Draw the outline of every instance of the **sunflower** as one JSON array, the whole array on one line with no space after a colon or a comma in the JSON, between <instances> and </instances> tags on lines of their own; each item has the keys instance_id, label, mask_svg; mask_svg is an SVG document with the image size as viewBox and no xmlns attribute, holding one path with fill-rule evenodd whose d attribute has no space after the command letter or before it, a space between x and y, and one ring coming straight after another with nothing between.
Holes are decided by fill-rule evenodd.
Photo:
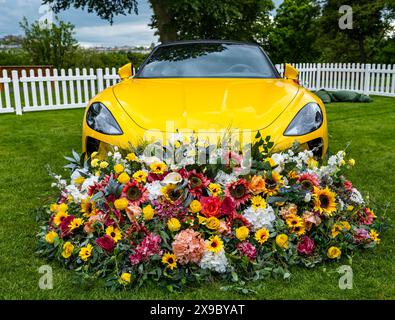
<instances>
[{"instance_id":1,"label":"sunflower","mask_svg":"<svg viewBox=\"0 0 395 320\"><path fill-rule=\"evenodd\" d=\"M173 203L182 198L183 194L183 193L182 189L177 189L175 184L168 184L161 189L161 191L166 200L170 202L171 203Z\"/></svg>"},{"instance_id":2,"label":"sunflower","mask_svg":"<svg viewBox=\"0 0 395 320\"><path fill-rule=\"evenodd\" d=\"M223 241L216 235L217 236L212 236L207 243L207 249L212 252L215 253L216 253L220 252L223 248Z\"/></svg>"},{"instance_id":3,"label":"sunflower","mask_svg":"<svg viewBox=\"0 0 395 320\"><path fill-rule=\"evenodd\" d=\"M326 215L327 216L332 216L333 213L336 212L336 206L335 197L336 197L335 193L331 191L327 186L325 189L314 188L314 210L322 214L322 213Z\"/></svg>"},{"instance_id":4,"label":"sunflower","mask_svg":"<svg viewBox=\"0 0 395 320\"><path fill-rule=\"evenodd\" d=\"M234 202L235 202L236 206L237 207L238 207L243 204L248 200L250 196L249 191L249 183L244 179L240 179L227 185L225 192L225 195L231 197Z\"/></svg>"},{"instance_id":5,"label":"sunflower","mask_svg":"<svg viewBox=\"0 0 395 320\"><path fill-rule=\"evenodd\" d=\"M126 198L129 202L130 203L138 206L142 203L146 202L147 200L148 194L146 189L135 180L133 180L125 185L122 190L122 197Z\"/></svg>"},{"instance_id":6,"label":"sunflower","mask_svg":"<svg viewBox=\"0 0 395 320\"><path fill-rule=\"evenodd\" d=\"M114 226L110 226L106 228L106 234L111 237L114 241L115 243L122 239L122 235L120 230L117 228L112 227Z\"/></svg>"},{"instance_id":7,"label":"sunflower","mask_svg":"<svg viewBox=\"0 0 395 320\"><path fill-rule=\"evenodd\" d=\"M145 183L148 175L147 172L146 172L142 170L139 170L135 172L132 177L138 182L141 183Z\"/></svg>"},{"instance_id":8,"label":"sunflower","mask_svg":"<svg viewBox=\"0 0 395 320\"><path fill-rule=\"evenodd\" d=\"M171 269L172 270L177 267L177 260L176 256L172 253L165 253L162 257L162 263L166 265L166 267Z\"/></svg>"},{"instance_id":9,"label":"sunflower","mask_svg":"<svg viewBox=\"0 0 395 320\"><path fill-rule=\"evenodd\" d=\"M216 196L216 197L220 196L222 192L221 187L219 184L211 183L208 186L208 190L209 190L212 196Z\"/></svg>"},{"instance_id":10,"label":"sunflower","mask_svg":"<svg viewBox=\"0 0 395 320\"><path fill-rule=\"evenodd\" d=\"M269 232L266 228L262 228L258 230L257 230L255 234L255 240L262 245L263 244L269 239Z\"/></svg>"},{"instance_id":11,"label":"sunflower","mask_svg":"<svg viewBox=\"0 0 395 320\"><path fill-rule=\"evenodd\" d=\"M90 200L90 197L89 197L85 199L82 199L81 204L81 211L85 217L90 217L96 215L98 211L96 208L95 203Z\"/></svg>"},{"instance_id":12,"label":"sunflower","mask_svg":"<svg viewBox=\"0 0 395 320\"><path fill-rule=\"evenodd\" d=\"M303 219L298 216L295 214L288 214L286 218L286 222L289 228L293 228L297 226L302 226L303 224Z\"/></svg>"},{"instance_id":13,"label":"sunflower","mask_svg":"<svg viewBox=\"0 0 395 320\"><path fill-rule=\"evenodd\" d=\"M305 226L302 222L302 224L295 226L291 229L291 233L292 232L300 236L301 235L305 234L306 230L305 231Z\"/></svg>"},{"instance_id":14,"label":"sunflower","mask_svg":"<svg viewBox=\"0 0 395 320\"><path fill-rule=\"evenodd\" d=\"M72 231L79 228L83 223L85 221L81 218L74 218L69 224L68 226L70 231Z\"/></svg>"},{"instance_id":15,"label":"sunflower","mask_svg":"<svg viewBox=\"0 0 395 320\"><path fill-rule=\"evenodd\" d=\"M265 183L263 192L268 196L272 196L277 194L280 186L281 186L282 182L282 177L279 173L275 172L271 172L271 174L269 175L264 179Z\"/></svg>"},{"instance_id":16,"label":"sunflower","mask_svg":"<svg viewBox=\"0 0 395 320\"><path fill-rule=\"evenodd\" d=\"M63 211L59 211L54 217L54 221L53 219L55 225L58 226L62 223L63 219L69 216L67 212Z\"/></svg>"},{"instance_id":17,"label":"sunflower","mask_svg":"<svg viewBox=\"0 0 395 320\"><path fill-rule=\"evenodd\" d=\"M251 199L251 203L254 210L261 208L263 209L266 208L267 205L265 199L260 196L253 196Z\"/></svg>"}]
</instances>

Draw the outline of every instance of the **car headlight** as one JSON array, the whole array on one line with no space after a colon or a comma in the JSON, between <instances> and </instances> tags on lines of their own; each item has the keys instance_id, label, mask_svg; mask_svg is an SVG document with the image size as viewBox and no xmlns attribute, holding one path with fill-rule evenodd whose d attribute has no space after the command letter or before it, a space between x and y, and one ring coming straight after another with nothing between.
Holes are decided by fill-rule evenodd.
<instances>
[{"instance_id":1,"label":"car headlight","mask_svg":"<svg viewBox=\"0 0 395 320\"><path fill-rule=\"evenodd\" d=\"M295 117L291 122L286 130L285 129L284 135L289 136L297 136L306 134L314 131L320 127L323 121L323 116L322 111L318 104L312 102L307 104L299 111Z\"/></svg>"},{"instance_id":2,"label":"car headlight","mask_svg":"<svg viewBox=\"0 0 395 320\"><path fill-rule=\"evenodd\" d=\"M89 108L87 114L86 119L88 126L94 130L104 134L113 135L118 135L122 134L122 131L111 113L103 104L99 102L94 102Z\"/></svg>"}]
</instances>

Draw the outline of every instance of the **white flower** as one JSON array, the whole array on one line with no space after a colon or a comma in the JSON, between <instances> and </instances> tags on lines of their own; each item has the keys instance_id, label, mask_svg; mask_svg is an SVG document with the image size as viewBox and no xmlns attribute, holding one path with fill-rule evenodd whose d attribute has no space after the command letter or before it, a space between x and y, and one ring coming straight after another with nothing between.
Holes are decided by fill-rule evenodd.
<instances>
[{"instance_id":1,"label":"white flower","mask_svg":"<svg viewBox=\"0 0 395 320\"><path fill-rule=\"evenodd\" d=\"M85 169L77 169L79 170L75 170L72 174L70 178L71 178L71 184L74 184L75 186L75 180L81 177L83 177L89 172Z\"/></svg>"},{"instance_id":2,"label":"white flower","mask_svg":"<svg viewBox=\"0 0 395 320\"><path fill-rule=\"evenodd\" d=\"M267 227L271 227L273 222L276 218L273 208L269 205L264 209L260 208L254 209L252 207L248 207L248 208L244 210L244 214L243 215L249 222L252 226L254 230L255 231L265 226Z\"/></svg>"},{"instance_id":3,"label":"white flower","mask_svg":"<svg viewBox=\"0 0 395 320\"><path fill-rule=\"evenodd\" d=\"M92 175L85 179L81 187L81 192L87 192L90 186L93 186L97 181L98 183L98 177Z\"/></svg>"},{"instance_id":4,"label":"white flower","mask_svg":"<svg viewBox=\"0 0 395 320\"><path fill-rule=\"evenodd\" d=\"M153 163L158 162L162 162L162 160L157 157L153 156L149 157L143 155L139 157L139 160L149 166L150 165Z\"/></svg>"},{"instance_id":5,"label":"white flower","mask_svg":"<svg viewBox=\"0 0 395 320\"><path fill-rule=\"evenodd\" d=\"M360 192L355 188L353 188L352 191L352 193L350 197L350 200L358 204L363 204L364 202L364 200Z\"/></svg>"},{"instance_id":6,"label":"white flower","mask_svg":"<svg viewBox=\"0 0 395 320\"><path fill-rule=\"evenodd\" d=\"M146 184L145 186L147 190L149 195L148 196L149 200L151 200L151 201L156 199L160 196L162 195L161 188L162 190L162 186L160 182L161 181L154 181L154 182Z\"/></svg>"},{"instance_id":7,"label":"white flower","mask_svg":"<svg viewBox=\"0 0 395 320\"><path fill-rule=\"evenodd\" d=\"M284 168L285 160L284 156L280 153L276 153L271 156L271 157L274 162L277 166L273 171L278 172L276 173L280 173L282 172Z\"/></svg>"},{"instance_id":8,"label":"white flower","mask_svg":"<svg viewBox=\"0 0 395 320\"><path fill-rule=\"evenodd\" d=\"M304 201L308 203L309 202L310 202L312 197L311 194L312 193L307 193L304 198Z\"/></svg>"},{"instance_id":9,"label":"white flower","mask_svg":"<svg viewBox=\"0 0 395 320\"><path fill-rule=\"evenodd\" d=\"M215 271L219 273L225 273L228 265L228 262L225 253L223 249L217 253L212 252L208 250L205 250L205 251L199 265L202 269L207 269Z\"/></svg>"},{"instance_id":10,"label":"white flower","mask_svg":"<svg viewBox=\"0 0 395 320\"><path fill-rule=\"evenodd\" d=\"M178 173L177 172L173 172L168 174L167 174L165 178L162 181L162 183L167 184L177 184L183 180L182 176Z\"/></svg>"},{"instance_id":11,"label":"white flower","mask_svg":"<svg viewBox=\"0 0 395 320\"><path fill-rule=\"evenodd\" d=\"M72 196L74 202L79 203L80 203L82 199L86 199L87 198L87 194L83 194L75 185L72 184L65 187L67 194Z\"/></svg>"}]
</instances>

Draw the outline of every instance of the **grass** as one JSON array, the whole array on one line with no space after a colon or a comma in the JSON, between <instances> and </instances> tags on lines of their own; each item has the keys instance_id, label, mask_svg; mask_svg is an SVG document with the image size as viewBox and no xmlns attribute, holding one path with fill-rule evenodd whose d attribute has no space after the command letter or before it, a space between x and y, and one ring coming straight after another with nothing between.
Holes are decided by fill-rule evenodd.
<instances>
[{"instance_id":1,"label":"grass","mask_svg":"<svg viewBox=\"0 0 395 320\"><path fill-rule=\"evenodd\" d=\"M293 267L291 281L275 279L249 284L258 293L246 296L233 291L221 291L220 287L225 284L219 281L191 288L181 294L171 293L154 285L149 285L133 291L113 293L99 286L88 289L74 283L74 275L72 271L64 270L55 263L49 263L54 269L54 290L40 290L38 286L39 276L38 267L49 262L34 255L36 227L34 210L54 196L55 192L50 186L51 180L44 165L49 164L55 172L64 173L62 166L66 163L62 156L70 154L71 149L79 150L81 143L81 122L83 109L58 111L27 113L22 116L0 114L0 299L223 299L391 299L395 298L394 275L394 256L395 228L388 230L383 235L382 243L376 251L357 252L353 258L354 286L353 290L340 290L338 286L339 275L335 272L338 265L333 263L320 266L313 270ZM328 104L327 109L329 119L330 149L334 151L345 148L348 142L352 142L347 150L348 154L356 159L356 168L348 174L350 179L365 195L369 194L371 199L383 208L385 204L391 204L386 213L394 222L395 214L393 207L395 196L393 191L395 162L394 144L395 126L395 98L374 97L374 103L369 104L349 103ZM345 258L342 263L349 264Z\"/></svg>"}]
</instances>

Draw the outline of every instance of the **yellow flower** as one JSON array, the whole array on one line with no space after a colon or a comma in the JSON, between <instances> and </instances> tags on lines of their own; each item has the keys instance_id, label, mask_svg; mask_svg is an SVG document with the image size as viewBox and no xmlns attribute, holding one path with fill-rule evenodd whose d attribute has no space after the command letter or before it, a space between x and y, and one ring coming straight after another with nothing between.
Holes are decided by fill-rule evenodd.
<instances>
[{"instance_id":1,"label":"yellow flower","mask_svg":"<svg viewBox=\"0 0 395 320\"><path fill-rule=\"evenodd\" d=\"M72 231L79 228L83 223L84 222L82 218L74 218L69 224L68 226L70 230L71 231Z\"/></svg>"},{"instance_id":2,"label":"yellow flower","mask_svg":"<svg viewBox=\"0 0 395 320\"><path fill-rule=\"evenodd\" d=\"M127 184L130 180L130 176L125 172L124 172L119 175L117 180L122 184Z\"/></svg>"},{"instance_id":3,"label":"yellow flower","mask_svg":"<svg viewBox=\"0 0 395 320\"><path fill-rule=\"evenodd\" d=\"M306 163L307 163L308 168L312 169L317 167L318 165L318 161L311 157L311 158L308 159Z\"/></svg>"},{"instance_id":4,"label":"yellow flower","mask_svg":"<svg viewBox=\"0 0 395 320\"><path fill-rule=\"evenodd\" d=\"M290 214L286 216L286 222L289 228L293 228L297 226L302 226L303 224L303 219L295 214Z\"/></svg>"},{"instance_id":5,"label":"yellow flower","mask_svg":"<svg viewBox=\"0 0 395 320\"><path fill-rule=\"evenodd\" d=\"M369 234L371 239L375 242L379 244L381 241L381 239L379 237L379 233L378 233L373 229L371 229Z\"/></svg>"},{"instance_id":6,"label":"yellow flower","mask_svg":"<svg viewBox=\"0 0 395 320\"><path fill-rule=\"evenodd\" d=\"M128 153L126 157L126 159L133 162L134 161L138 161L138 159L135 153L131 152L132 153Z\"/></svg>"},{"instance_id":7,"label":"yellow flower","mask_svg":"<svg viewBox=\"0 0 395 320\"><path fill-rule=\"evenodd\" d=\"M80 176L74 180L74 184L78 185L82 184L85 180L86 179L82 176Z\"/></svg>"},{"instance_id":8,"label":"yellow flower","mask_svg":"<svg viewBox=\"0 0 395 320\"><path fill-rule=\"evenodd\" d=\"M118 174L119 174L124 171L124 166L121 164L116 164L114 167L114 171Z\"/></svg>"},{"instance_id":9,"label":"yellow flower","mask_svg":"<svg viewBox=\"0 0 395 320\"><path fill-rule=\"evenodd\" d=\"M244 241L249 235L249 231L248 227L244 226L240 226L242 227L237 228L235 234L236 232L236 236L240 241Z\"/></svg>"},{"instance_id":10,"label":"yellow flower","mask_svg":"<svg viewBox=\"0 0 395 320\"><path fill-rule=\"evenodd\" d=\"M351 158L351 159L348 160L348 164L351 166L354 166L356 162L355 160Z\"/></svg>"},{"instance_id":11,"label":"yellow flower","mask_svg":"<svg viewBox=\"0 0 395 320\"><path fill-rule=\"evenodd\" d=\"M53 212L57 212L58 210L59 205L55 203L54 203L50 205L50 211Z\"/></svg>"},{"instance_id":12,"label":"yellow flower","mask_svg":"<svg viewBox=\"0 0 395 320\"><path fill-rule=\"evenodd\" d=\"M58 212L61 211L66 212L68 209L68 205L64 203L61 203L58 207Z\"/></svg>"},{"instance_id":13,"label":"yellow flower","mask_svg":"<svg viewBox=\"0 0 395 320\"><path fill-rule=\"evenodd\" d=\"M346 164L345 160L342 159L340 162L340 166L342 166Z\"/></svg>"},{"instance_id":14,"label":"yellow flower","mask_svg":"<svg viewBox=\"0 0 395 320\"><path fill-rule=\"evenodd\" d=\"M222 191L221 186L219 184L211 183L208 186L208 190L210 191L211 195L217 197L221 195Z\"/></svg>"},{"instance_id":15,"label":"yellow flower","mask_svg":"<svg viewBox=\"0 0 395 320\"><path fill-rule=\"evenodd\" d=\"M305 226L303 221L302 224L295 226L291 229L292 232L298 235L301 235L305 234Z\"/></svg>"},{"instance_id":16,"label":"yellow flower","mask_svg":"<svg viewBox=\"0 0 395 320\"><path fill-rule=\"evenodd\" d=\"M85 247L83 247L80 249L79 256L81 259L81 260L86 261L91 257L92 250L93 248L91 244L89 244Z\"/></svg>"},{"instance_id":17,"label":"yellow flower","mask_svg":"<svg viewBox=\"0 0 395 320\"><path fill-rule=\"evenodd\" d=\"M155 162L150 165L151 172L153 172L155 174L163 174L167 168L165 163L161 162Z\"/></svg>"},{"instance_id":18,"label":"yellow flower","mask_svg":"<svg viewBox=\"0 0 395 320\"><path fill-rule=\"evenodd\" d=\"M101 173L99 169L98 171L95 172L95 176L98 177L99 177Z\"/></svg>"},{"instance_id":19,"label":"yellow flower","mask_svg":"<svg viewBox=\"0 0 395 320\"><path fill-rule=\"evenodd\" d=\"M148 175L145 171L141 170L138 171L133 174L133 178L138 182L141 183L145 183L146 181L147 175Z\"/></svg>"},{"instance_id":20,"label":"yellow flower","mask_svg":"<svg viewBox=\"0 0 395 320\"><path fill-rule=\"evenodd\" d=\"M327 255L330 259L334 259L337 258L341 255L341 251L338 247L332 246L328 249L327 254Z\"/></svg>"},{"instance_id":21,"label":"yellow flower","mask_svg":"<svg viewBox=\"0 0 395 320\"><path fill-rule=\"evenodd\" d=\"M209 217L206 221L206 227L209 229L214 230L218 230L220 226L220 220L218 218L211 216L213 217Z\"/></svg>"},{"instance_id":22,"label":"yellow flower","mask_svg":"<svg viewBox=\"0 0 395 320\"><path fill-rule=\"evenodd\" d=\"M167 223L168 229L172 232L177 232L179 229L180 231L181 225L180 221L176 218L172 218L170 219L169 219Z\"/></svg>"},{"instance_id":23,"label":"yellow flower","mask_svg":"<svg viewBox=\"0 0 395 320\"><path fill-rule=\"evenodd\" d=\"M122 235L120 229L117 228L113 226L108 226L106 229L106 234L111 237L114 241L115 243L122 239Z\"/></svg>"},{"instance_id":24,"label":"yellow flower","mask_svg":"<svg viewBox=\"0 0 395 320\"><path fill-rule=\"evenodd\" d=\"M53 244L56 237L57 239L58 235L55 231L51 231L47 233L45 237L45 241L50 244Z\"/></svg>"},{"instance_id":25,"label":"yellow flower","mask_svg":"<svg viewBox=\"0 0 395 320\"><path fill-rule=\"evenodd\" d=\"M334 192L333 192L327 187L324 189L320 189L315 187L314 190L314 210L327 216L331 216L337 211L335 199L336 196Z\"/></svg>"},{"instance_id":26,"label":"yellow flower","mask_svg":"<svg viewBox=\"0 0 395 320\"><path fill-rule=\"evenodd\" d=\"M193 200L190 204L189 209L192 213L196 213L201 211L202 207L200 202L197 200Z\"/></svg>"},{"instance_id":27,"label":"yellow flower","mask_svg":"<svg viewBox=\"0 0 395 320\"><path fill-rule=\"evenodd\" d=\"M172 270L177 267L177 260L176 256L172 253L165 253L162 257L162 263L166 265L166 267L171 269Z\"/></svg>"},{"instance_id":28,"label":"yellow flower","mask_svg":"<svg viewBox=\"0 0 395 320\"><path fill-rule=\"evenodd\" d=\"M93 159L91 162L91 166L94 168L98 166L99 164L99 159Z\"/></svg>"},{"instance_id":29,"label":"yellow flower","mask_svg":"<svg viewBox=\"0 0 395 320\"><path fill-rule=\"evenodd\" d=\"M98 153L98 151L97 153L96 151L91 154L91 159L95 158Z\"/></svg>"},{"instance_id":30,"label":"yellow flower","mask_svg":"<svg viewBox=\"0 0 395 320\"><path fill-rule=\"evenodd\" d=\"M171 203L173 203L178 200L183 196L183 193L181 189L177 190L176 189L177 186L175 184L171 184L171 183L161 188L161 191L166 200L170 202Z\"/></svg>"},{"instance_id":31,"label":"yellow flower","mask_svg":"<svg viewBox=\"0 0 395 320\"><path fill-rule=\"evenodd\" d=\"M129 284L131 281L131 273L122 273L120 277L120 280L124 283Z\"/></svg>"},{"instance_id":32,"label":"yellow flower","mask_svg":"<svg viewBox=\"0 0 395 320\"><path fill-rule=\"evenodd\" d=\"M97 210L94 202L91 202L90 197L81 200L81 211L85 217L90 217L97 214L98 210Z\"/></svg>"},{"instance_id":33,"label":"yellow flower","mask_svg":"<svg viewBox=\"0 0 395 320\"><path fill-rule=\"evenodd\" d=\"M331 235L333 238L337 237L337 236L340 232L342 229L342 227L338 224L334 224L331 230Z\"/></svg>"},{"instance_id":34,"label":"yellow flower","mask_svg":"<svg viewBox=\"0 0 395 320\"><path fill-rule=\"evenodd\" d=\"M205 223L207 219L207 218L203 216L197 215L199 225L200 224Z\"/></svg>"},{"instance_id":35,"label":"yellow flower","mask_svg":"<svg viewBox=\"0 0 395 320\"><path fill-rule=\"evenodd\" d=\"M221 239L216 235L217 236L212 236L207 243L207 249L212 252L216 253L220 252L223 248L223 243Z\"/></svg>"},{"instance_id":36,"label":"yellow flower","mask_svg":"<svg viewBox=\"0 0 395 320\"><path fill-rule=\"evenodd\" d=\"M120 198L114 201L114 205L117 210L123 210L127 208L128 206L128 200L125 198Z\"/></svg>"},{"instance_id":37,"label":"yellow flower","mask_svg":"<svg viewBox=\"0 0 395 320\"><path fill-rule=\"evenodd\" d=\"M351 224L350 226L349 222L345 221L340 221L339 223L342 227L344 229L347 231L349 231L351 228Z\"/></svg>"},{"instance_id":38,"label":"yellow flower","mask_svg":"<svg viewBox=\"0 0 395 320\"><path fill-rule=\"evenodd\" d=\"M347 207L347 211L353 211L354 210L354 206L350 205L348 206Z\"/></svg>"},{"instance_id":39,"label":"yellow flower","mask_svg":"<svg viewBox=\"0 0 395 320\"><path fill-rule=\"evenodd\" d=\"M108 162L104 161L103 160L100 164L100 168L103 169L107 168L109 164Z\"/></svg>"},{"instance_id":40,"label":"yellow flower","mask_svg":"<svg viewBox=\"0 0 395 320\"><path fill-rule=\"evenodd\" d=\"M294 180L299 178L299 176L297 172L293 170L291 170L288 174L288 176L289 178Z\"/></svg>"},{"instance_id":41,"label":"yellow flower","mask_svg":"<svg viewBox=\"0 0 395 320\"><path fill-rule=\"evenodd\" d=\"M143 212L144 220L148 221L152 220L155 214L155 210L153 209L151 205L148 205L143 208Z\"/></svg>"},{"instance_id":42,"label":"yellow flower","mask_svg":"<svg viewBox=\"0 0 395 320\"><path fill-rule=\"evenodd\" d=\"M269 239L269 233L268 229L264 228L260 228L262 229L257 230L255 234L255 239L258 243L263 244Z\"/></svg>"},{"instance_id":43,"label":"yellow flower","mask_svg":"<svg viewBox=\"0 0 395 320\"><path fill-rule=\"evenodd\" d=\"M282 248L285 249L287 249L289 245L288 236L285 234L281 234L277 235L275 240L277 245Z\"/></svg>"},{"instance_id":44,"label":"yellow flower","mask_svg":"<svg viewBox=\"0 0 395 320\"><path fill-rule=\"evenodd\" d=\"M68 217L68 213L63 211L60 211L55 215L54 220L53 219L55 225L58 226L60 225L64 218Z\"/></svg>"},{"instance_id":45,"label":"yellow flower","mask_svg":"<svg viewBox=\"0 0 395 320\"><path fill-rule=\"evenodd\" d=\"M65 244L64 242L62 254L63 258L67 259L68 258L71 256L74 249L74 245L72 243L68 242L66 242Z\"/></svg>"},{"instance_id":46,"label":"yellow flower","mask_svg":"<svg viewBox=\"0 0 395 320\"><path fill-rule=\"evenodd\" d=\"M265 178L264 181L263 192L268 196L273 196L277 194L280 186L282 185L283 181L282 182L282 177L279 173L275 172L271 172L271 177L270 175Z\"/></svg>"},{"instance_id":47,"label":"yellow flower","mask_svg":"<svg viewBox=\"0 0 395 320\"><path fill-rule=\"evenodd\" d=\"M263 197L259 196L253 196L251 199L252 206L255 210L259 208L263 208L262 209L266 208L267 205L265 199Z\"/></svg>"}]
</instances>

